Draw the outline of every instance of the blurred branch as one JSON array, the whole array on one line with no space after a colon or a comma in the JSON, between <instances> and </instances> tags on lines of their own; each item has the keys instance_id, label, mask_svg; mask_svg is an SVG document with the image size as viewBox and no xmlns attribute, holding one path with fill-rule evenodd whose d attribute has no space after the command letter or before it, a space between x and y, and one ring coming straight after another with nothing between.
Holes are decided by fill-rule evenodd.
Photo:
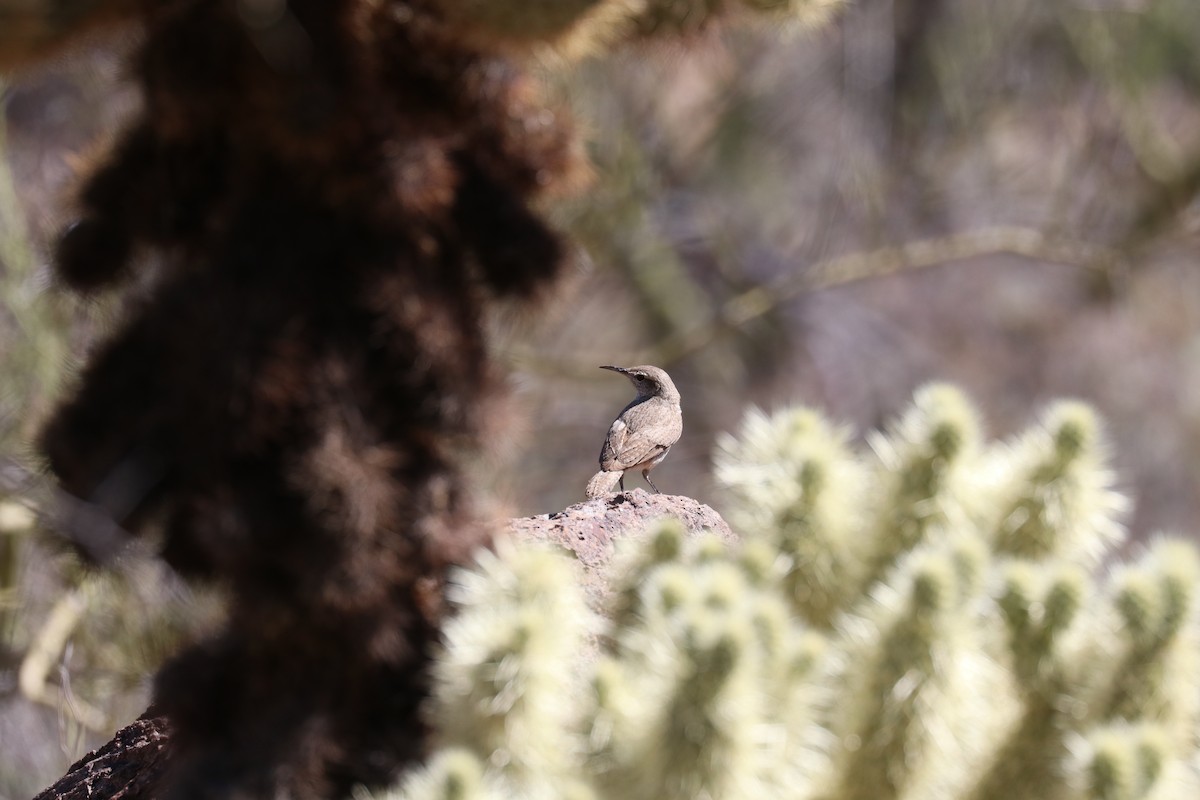
<instances>
[{"instance_id":1,"label":"blurred branch","mask_svg":"<svg viewBox=\"0 0 1200 800\"><path fill-rule=\"evenodd\" d=\"M644 146L631 136L607 144L607 151L596 156L597 163L607 177L601 193L592 193L581 217L571 225L576 235L590 244L589 250L610 263L633 293L652 335L664 336L695 318L696 311L712 304L685 267L678 251L653 215L652 209L656 199L677 188L675 178L647 152ZM613 236L614 229L621 231L621 236Z\"/></svg>"},{"instance_id":2,"label":"blurred branch","mask_svg":"<svg viewBox=\"0 0 1200 800\"><path fill-rule=\"evenodd\" d=\"M0 501L0 535L22 534L32 529L36 520L34 513L28 507L16 502L6 501Z\"/></svg>"},{"instance_id":3,"label":"blurred branch","mask_svg":"<svg viewBox=\"0 0 1200 800\"><path fill-rule=\"evenodd\" d=\"M55 666L62 661L70 638L88 607L90 579L85 578L83 583L59 598L43 625L36 635L19 668L18 685L23 695L31 701L60 710L69 710L74 721L85 729L101 733L106 727L105 715L97 708L71 694L68 688L50 684L49 677Z\"/></svg>"},{"instance_id":4,"label":"blurred branch","mask_svg":"<svg viewBox=\"0 0 1200 800\"><path fill-rule=\"evenodd\" d=\"M0 499L0 645L10 646L14 639L16 627L16 614L19 604L17 589L19 561L19 537L28 533L33 529L36 519L34 514L26 507L18 503Z\"/></svg>"},{"instance_id":5,"label":"blurred branch","mask_svg":"<svg viewBox=\"0 0 1200 800\"><path fill-rule=\"evenodd\" d=\"M0 399L18 410L16 431L0 425L0 444L9 445L9 437L28 433L21 427L31 425L40 403L53 394L62 376L66 352L63 321L58 309L36 286L37 261L33 244L28 235L23 212L8 159L6 128L0 103L0 305L15 327L11 340L0 348L0 385L7 396ZM4 94L4 84L0 81L0 99Z\"/></svg>"},{"instance_id":6,"label":"blurred branch","mask_svg":"<svg viewBox=\"0 0 1200 800\"><path fill-rule=\"evenodd\" d=\"M11 458L0 457L0 496L8 496L10 505L15 505L36 516L38 528L60 535L93 562L119 569L116 556L129 554L134 539L101 508L64 492L47 479L32 472Z\"/></svg>"},{"instance_id":7,"label":"blurred branch","mask_svg":"<svg viewBox=\"0 0 1200 800\"><path fill-rule=\"evenodd\" d=\"M813 265L805 271L786 275L769 284L755 287L731 298L723 304L716 323L692 329L664 342L656 351L657 363L668 363L705 347L724 331L742 326L806 292L990 255L1009 254L1033 260L1094 270L1114 278L1124 271L1124 259L1117 251L1082 241L1050 237L1038 230L1015 227L996 227L932 238L833 258Z\"/></svg>"},{"instance_id":8,"label":"blurred branch","mask_svg":"<svg viewBox=\"0 0 1200 800\"><path fill-rule=\"evenodd\" d=\"M1143 205L1132 227L1125 243L1126 248L1131 249L1153 238L1173 221L1200 193L1200 150L1191 155L1182 168L1168 180L1159 185L1157 189Z\"/></svg>"},{"instance_id":9,"label":"blurred branch","mask_svg":"<svg viewBox=\"0 0 1200 800\"><path fill-rule=\"evenodd\" d=\"M1132 67L1129 43L1118 38L1104 13L1097 11L1075 13L1061 12L1058 18L1078 58L1106 90L1106 98L1113 108L1125 139L1138 165L1155 185L1136 218L1124 243L1125 249L1132 249L1153 238L1177 216L1200 192L1200 151L1184 152L1183 146L1166 133L1158 116L1143 97L1151 89L1137 80L1138 71Z\"/></svg>"},{"instance_id":10,"label":"blurred branch","mask_svg":"<svg viewBox=\"0 0 1200 800\"><path fill-rule=\"evenodd\" d=\"M1130 67L1128 48L1113 32L1104 13L1097 11L1070 12L1064 11L1057 16L1068 40L1080 61L1104 89L1132 154L1143 171L1154 180L1160 182L1170 181L1180 167L1179 147L1157 124L1158 117L1144 99L1144 87L1135 81L1136 71Z\"/></svg>"},{"instance_id":11,"label":"blurred branch","mask_svg":"<svg viewBox=\"0 0 1200 800\"><path fill-rule=\"evenodd\" d=\"M807 292L989 256L1008 254L1036 261L1088 270L1116 282L1128 271L1123 251L1079 240L1053 236L1030 228L1000 226L910 242L841 256L818 262L801 272L790 273L773 282L748 289L723 303L713 321L668 338L636 358L647 362L667 366L712 344L722 333L744 326ZM566 360L558 360L524 346L513 346L503 355L510 364L532 373L582 379L592 376L593 368Z\"/></svg>"},{"instance_id":12,"label":"blurred branch","mask_svg":"<svg viewBox=\"0 0 1200 800\"><path fill-rule=\"evenodd\" d=\"M4 275L6 282L22 279L33 271L32 247L25 233L24 221L17 195L14 178L7 159L7 127L0 115L0 262L4 267ZM0 100L4 95L5 85L0 81Z\"/></svg>"}]
</instances>

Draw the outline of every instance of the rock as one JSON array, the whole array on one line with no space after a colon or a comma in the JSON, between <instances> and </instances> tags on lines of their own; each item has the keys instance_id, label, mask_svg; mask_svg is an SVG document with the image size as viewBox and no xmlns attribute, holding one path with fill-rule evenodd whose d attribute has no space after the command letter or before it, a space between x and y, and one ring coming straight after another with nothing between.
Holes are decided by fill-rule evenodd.
<instances>
[{"instance_id":1,"label":"rock","mask_svg":"<svg viewBox=\"0 0 1200 800\"><path fill-rule=\"evenodd\" d=\"M651 494L639 488L570 506L559 512L509 520L509 528L518 539L556 544L574 553L583 567L582 582L591 605L599 611L609 593L607 568L615 551L615 542L622 538L643 536L656 520L670 517L681 521L691 537L710 531L728 543L736 543L737 537L716 510L689 497L673 495Z\"/></svg>"}]
</instances>

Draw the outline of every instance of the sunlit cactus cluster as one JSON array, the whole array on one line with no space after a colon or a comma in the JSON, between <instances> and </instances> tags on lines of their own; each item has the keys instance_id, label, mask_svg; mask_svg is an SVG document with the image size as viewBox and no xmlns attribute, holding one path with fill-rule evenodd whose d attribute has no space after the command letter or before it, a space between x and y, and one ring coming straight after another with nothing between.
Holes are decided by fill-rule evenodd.
<instances>
[{"instance_id":1,"label":"sunlit cactus cluster","mask_svg":"<svg viewBox=\"0 0 1200 800\"><path fill-rule=\"evenodd\" d=\"M1052 406L1030 430L1008 442L985 442L972 404L952 386L936 385L920 390L911 409L860 452L848 432L807 408L748 414L739 432L720 441L715 469L740 546L728 549L715 538L690 538L674 523L629 538L613 563L612 596L602 614L587 608L567 556L525 546L504 545L457 578L457 615L445 629L445 652L436 663L434 723L441 749L388 795L389 800L533 798L886 800L890 798L1163 800L1200 797L1200 622L1196 599L1200 562L1192 544L1162 539L1142 548L1130 563L1113 566L1109 557L1123 539L1124 499L1114 491L1097 422L1087 406L1067 401Z\"/></svg>"}]
</instances>

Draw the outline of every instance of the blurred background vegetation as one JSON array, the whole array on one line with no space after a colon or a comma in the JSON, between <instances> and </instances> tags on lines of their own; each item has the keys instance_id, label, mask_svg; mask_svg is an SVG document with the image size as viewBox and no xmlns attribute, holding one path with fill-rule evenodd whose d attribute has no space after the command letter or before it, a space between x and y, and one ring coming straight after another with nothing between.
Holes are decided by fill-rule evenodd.
<instances>
[{"instance_id":1,"label":"blurred background vegetation","mask_svg":"<svg viewBox=\"0 0 1200 800\"><path fill-rule=\"evenodd\" d=\"M1128 520L1134 543L1161 529L1194 535L1200 506L1200 21L1194 0L857 0L831 25L813 32L743 29L704 32L675 47L635 48L576 64L546 63L551 90L574 108L595 168L595 183L580 198L548 210L575 239L575 266L550 302L496 319L494 343L514 386L511 414L478 469L499 514L524 515L553 511L581 499L608 422L629 398L628 382L596 369L599 364L653 363L670 371L684 397L685 437L654 475L663 491L713 500L710 453L715 436L734 427L748 404L810 403L861 431L879 426L930 378L954 381L976 398L997 437L1016 431L1051 396L1083 397L1108 421L1122 487L1138 500ZM110 297L80 303L51 292L46 258L54 235L70 219L70 188L138 102L120 64L130 42L110 38L11 77L0 88L0 798L28 797L144 708L153 666L215 613L212 600L193 595L147 560L133 558L111 577L89 577L31 531L39 465L29 439L94 342L120 311Z\"/></svg>"}]
</instances>

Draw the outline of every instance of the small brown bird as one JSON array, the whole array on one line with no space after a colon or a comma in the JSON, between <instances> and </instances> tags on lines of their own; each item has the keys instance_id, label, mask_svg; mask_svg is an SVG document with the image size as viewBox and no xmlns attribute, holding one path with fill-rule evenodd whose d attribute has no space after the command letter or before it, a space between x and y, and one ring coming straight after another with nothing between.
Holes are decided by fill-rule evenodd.
<instances>
[{"instance_id":1,"label":"small brown bird","mask_svg":"<svg viewBox=\"0 0 1200 800\"><path fill-rule=\"evenodd\" d=\"M622 410L610 427L599 457L601 469L587 484L586 493L588 498L596 498L613 491L617 484L624 492L623 477L627 471L640 469L644 478L656 493L660 493L649 477L650 470L664 459L672 446L680 439L683 424L679 393L665 370L652 366L620 367L603 365L601 368L625 374L636 390L638 396Z\"/></svg>"}]
</instances>

